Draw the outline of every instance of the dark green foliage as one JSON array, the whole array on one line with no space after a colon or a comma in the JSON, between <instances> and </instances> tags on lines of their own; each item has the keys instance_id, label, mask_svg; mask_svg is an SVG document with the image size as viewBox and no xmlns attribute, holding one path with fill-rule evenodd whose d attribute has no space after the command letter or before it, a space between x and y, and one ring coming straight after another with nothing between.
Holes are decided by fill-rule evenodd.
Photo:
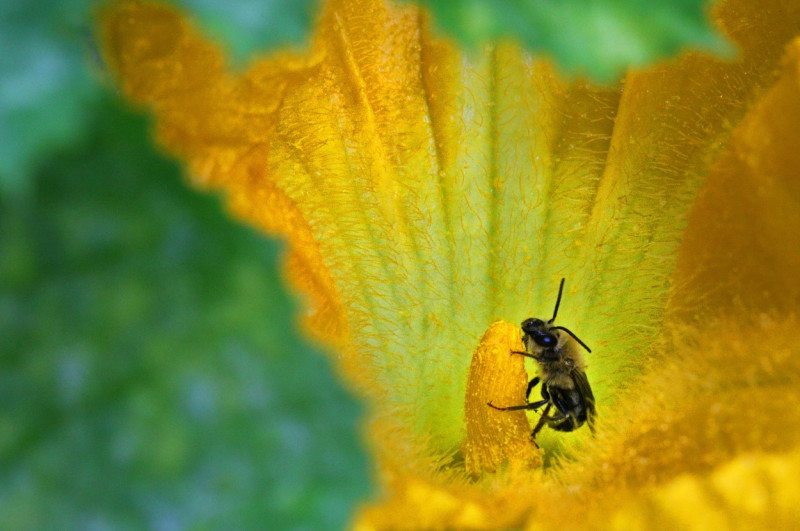
<instances>
[{"instance_id":1,"label":"dark green foliage","mask_svg":"<svg viewBox=\"0 0 800 531\"><path fill-rule=\"evenodd\" d=\"M292 321L296 306L287 296L275 268L280 246L227 218L214 197L189 190L175 165L153 152L143 120L102 99L91 107L87 137L43 161L34 177L26 200L0 200L0 368L0 529L89 529L163 528L238 529L291 528L335 529L343 527L355 501L369 494L367 466L358 444L357 407L336 382L326 359L297 338Z\"/></svg>"},{"instance_id":2,"label":"dark green foliage","mask_svg":"<svg viewBox=\"0 0 800 531\"><path fill-rule=\"evenodd\" d=\"M30 183L30 176L36 164L36 159L55 147L68 145L85 131L86 123L84 113L87 105L100 94L99 86L91 82L90 69L96 55L93 49L89 13L90 0L53 1L47 0L15 0L0 2L0 86L0 193L20 195L27 193Z\"/></svg>"},{"instance_id":3,"label":"dark green foliage","mask_svg":"<svg viewBox=\"0 0 800 531\"><path fill-rule=\"evenodd\" d=\"M217 0L174 0L173 3L181 5L194 15L205 31L225 44L232 64L239 69L245 66L255 57L268 53L276 47L290 47L294 49L306 49L309 35L321 0L239 0L228 2L221 2Z\"/></svg>"},{"instance_id":4,"label":"dark green foliage","mask_svg":"<svg viewBox=\"0 0 800 531\"><path fill-rule=\"evenodd\" d=\"M585 74L600 80L612 81L630 65L645 65L686 48L700 48L721 54L730 53L730 47L707 22L708 1L700 0L674 0L658 2L642 0L421 0L434 11L436 23L463 43L474 47L498 37L516 39L534 52L552 57L564 71Z\"/></svg>"}]
</instances>

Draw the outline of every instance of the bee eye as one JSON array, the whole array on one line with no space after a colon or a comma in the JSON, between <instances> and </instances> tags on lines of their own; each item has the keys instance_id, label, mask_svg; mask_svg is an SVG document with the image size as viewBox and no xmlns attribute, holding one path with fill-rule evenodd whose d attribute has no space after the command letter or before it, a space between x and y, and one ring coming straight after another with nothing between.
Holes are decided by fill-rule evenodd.
<instances>
[{"instance_id":1,"label":"bee eye","mask_svg":"<svg viewBox=\"0 0 800 531\"><path fill-rule=\"evenodd\" d=\"M545 347L552 347L557 345L557 339L554 335L550 334L539 334L534 337L535 342L540 346Z\"/></svg>"}]
</instances>

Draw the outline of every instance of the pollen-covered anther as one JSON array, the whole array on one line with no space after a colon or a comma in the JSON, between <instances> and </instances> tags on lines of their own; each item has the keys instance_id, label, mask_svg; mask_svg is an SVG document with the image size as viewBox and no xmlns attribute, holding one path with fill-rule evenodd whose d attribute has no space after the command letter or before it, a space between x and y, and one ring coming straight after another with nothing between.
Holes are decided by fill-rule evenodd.
<instances>
[{"instance_id":1,"label":"pollen-covered anther","mask_svg":"<svg viewBox=\"0 0 800 531\"><path fill-rule=\"evenodd\" d=\"M495 406L502 407L525 404L525 392L528 380L524 365L524 357L512 353L523 350L519 327L499 321L490 325L473 354L466 387L465 404L465 418L467 434L463 447L467 472L474 477L497 471L506 465L534 467L540 467L542 463L541 453L530 440L531 426L524 411L500 411L489 406L490 401Z\"/></svg>"}]
</instances>

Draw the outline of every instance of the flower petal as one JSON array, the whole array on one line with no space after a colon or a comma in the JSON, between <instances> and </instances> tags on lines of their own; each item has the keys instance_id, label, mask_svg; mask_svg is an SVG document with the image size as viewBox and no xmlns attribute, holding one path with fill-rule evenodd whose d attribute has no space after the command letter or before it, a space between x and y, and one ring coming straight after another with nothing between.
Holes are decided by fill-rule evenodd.
<instances>
[{"instance_id":1,"label":"flower petal","mask_svg":"<svg viewBox=\"0 0 800 531\"><path fill-rule=\"evenodd\" d=\"M800 496L800 449L786 454L770 455L745 455L736 459L703 478L688 475L682 476L637 498L618 511L613 517L607 529L620 531L685 529L690 530L724 529L737 530L768 529L775 530L795 530L800 517L800 506L796 503Z\"/></svg>"},{"instance_id":2,"label":"flower petal","mask_svg":"<svg viewBox=\"0 0 800 531\"><path fill-rule=\"evenodd\" d=\"M800 137L800 39L789 45L780 77L756 102L734 130L727 150L712 168L707 185L692 213L676 276L676 287L670 305L671 322L665 326L660 348L651 355L644 373L634 381L620 383L620 407L593 443L593 450L578 462L565 466L559 473L564 484L581 485L597 520L609 521L608 509L627 497L633 497L631 517L622 509L613 520L624 528L644 518L646 524L662 520L683 528L666 516L671 510L652 501L680 495L688 510L675 509L672 518L690 518L695 507L698 527L703 525L702 515L740 514L742 509L727 507L723 510L706 496L694 496L691 489L721 489L730 494L734 487L721 483L713 469L750 452L783 453L800 448L800 415L795 407L785 407L800 400L800 359L796 354L800 328L793 314L800 291L797 250L778 243L800 230L796 168L800 166L796 139ZM779 515L762 515L765 529L773 517L779 520L791 517L792 511L784 507ZM776 493L794 492L799 487L795 480L774 487ZM653 494L637 498L636 491L667 483ZM722 519L735 528L739 520Z\"/></svg>"},{"instance_id":3,"label":"flower petal","mask_svg":"<svg viewBox=\"0 0 800 531\"><path fill-rule=\"evenodd\" d=\"M754 312L786 313L795 311L800 300L800 247L796 243L800 228L800 186L797 179L800 157L797 140L800 136L800 38L789 46L780 78L758 101L734 133L730 151L714 166L702 195L693 209L676 276L678 281L672 304L675 318L702 320L726 312L736 312L746 316Z\"/></svg>"}]
</instances>

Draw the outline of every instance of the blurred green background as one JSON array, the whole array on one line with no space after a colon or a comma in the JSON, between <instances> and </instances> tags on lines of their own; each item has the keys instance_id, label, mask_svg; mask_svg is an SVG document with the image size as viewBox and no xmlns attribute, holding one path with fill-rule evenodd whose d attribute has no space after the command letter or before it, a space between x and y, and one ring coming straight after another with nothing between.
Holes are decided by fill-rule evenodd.
<instances>
[{"instance_id":1,"label":"blurred green background","mask_svg":"<svg viewBox=\"0 0 800 531\"><path fill-rule=\"evenodd\" d=\"M184 184L179 165L152 145L150 120L126 106L108 83L92 39L93 0L11 0L0 4L0 187L0 529L160 529L341 529L357 504L370 496L374 489L359 430L360 407L336 379L330 365L293 329L299 302L286 292L277 270L282 246L227 218L219 198L195 192ZM559 12L553 2L468 0L462 3L428 0L439 16L438 23L471 47L497 34L511 36L557 58L564 69L608 78L629 62L646 62L694 42L720 51L725 45L703 25L701 1L683 0L649 12L639 0L581 0L565 0ZM315 0L186 0L182 3L210 34L224 42L234 65L242 68L256 51L287 44L303 46Z\"/></svg>"}]
</instances>

